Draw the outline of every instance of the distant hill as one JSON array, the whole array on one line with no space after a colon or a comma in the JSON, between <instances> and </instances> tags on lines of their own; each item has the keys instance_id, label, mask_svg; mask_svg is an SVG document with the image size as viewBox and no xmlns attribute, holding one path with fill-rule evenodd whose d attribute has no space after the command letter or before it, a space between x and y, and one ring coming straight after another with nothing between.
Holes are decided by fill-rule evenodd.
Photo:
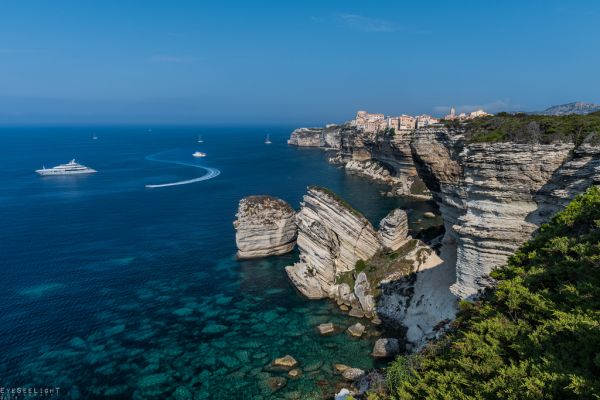
<instances>
[{"instance_id":1,"label":"distant hill","mask_svg":"<svg viewBox=\"0 0 600 400\"><path fill-rule=\"evenodd\" d=\"M596 104L579 102L566 103L568 104L558 105L552 106L543 111L534 113L535 114L557 116L572 114L577 114L581 115L588 114L593 112L600 111L600 105Z\"/></svg>"}]
</instances>

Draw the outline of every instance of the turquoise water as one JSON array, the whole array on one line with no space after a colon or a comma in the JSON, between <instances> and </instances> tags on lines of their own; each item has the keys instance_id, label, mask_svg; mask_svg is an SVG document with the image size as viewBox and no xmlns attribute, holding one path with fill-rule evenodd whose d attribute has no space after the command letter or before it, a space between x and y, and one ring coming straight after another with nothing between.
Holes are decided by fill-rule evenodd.
<instances>
[{"instance_id":1,"label":"turquoise water","mask_svg":"<svg viewBox=\"0 0 600 400\"><path fill-rule=\"evenodd\" d=\"M381 186L347 175L340 169L327 164L325 152L315 149L295 149L284 142L293 127L221 127L153 128L150 133L146 127L38 127L0 129L0 222L0 273L3 279L0 294L0 386L61 387L62 398L101 399L207 399L328 398L339 386L340 377L331 370L334 362L367 369L376 366L369 355L376 334L373 326L363 339L352 339L342 329L357 321L341 314L330 301L308 301L291 288L283 268L297 260L297 254L247 261L236 261L233 222L238 200L245 195L266 193L281 197L297 208L308 184L330 186L375 223L394 207L408 207L412 226L417 230L420 213L430 209L430 204L380 197ZM65 162L73 158L99 171L96 175L76 177L37 177L32 170ZM294 379L268 367L271 361L288 353L298 360L302 375ZM341 330L332 336L322 337L316 332L316 324L333 321ZM150 189L144 185L191 181L187 184ZM209 155L201 160L190 157L198 149ZM265 133L270 133L273 145L263 144ZM220 174L201 180L196 179L217 170ZM205 144L194 143L197 135L202 133ZM278 376L280 387L271 387ZM94 132L100 139L90 140Z\"/></svg>"}]
</instances>

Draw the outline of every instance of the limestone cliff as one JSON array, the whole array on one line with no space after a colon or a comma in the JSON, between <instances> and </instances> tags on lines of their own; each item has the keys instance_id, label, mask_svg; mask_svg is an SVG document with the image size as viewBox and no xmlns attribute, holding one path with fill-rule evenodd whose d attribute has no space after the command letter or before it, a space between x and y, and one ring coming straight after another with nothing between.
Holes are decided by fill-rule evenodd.
<instances>
[{"instance_id":1,"label":"limestone cliff","mask_svg":"<svg viewBox=\"0 0 600 400\"><path fill-rule=\"evenodd\" d=\"M485 284L485 277L494 268L503 264L506 260L538 227L576 195L592 184L600 183L600 148L584 145L577 149L571 144L536 145L508 143L466 143L459 133L440 128L416 130L412 138L411 147L418 171L439 205L446 229L445 242L456 246L456 280L451 289L457 295L464 298L476 294Z\"/></svg>"},{"instance_id":2,"label":"limestone cliff","mask_svg":"<svg viewBox=\"0 0 600 400\"><path fill-rule=\"evenodd\" d=\"M303 147L317 147L336 150L336 154L330 157L330 163L343 165L348 173L362 176L375 181L391 185L391 194L418 197L423 196L428 197L429 194L419 177L412 159L410 144L411 136L409 131L400 131L393 135L366 133L355 127L346 124L344 125L329 125L324 128L300 128L293 131L287 144Z\"/></svg>"},{"instance_id":3,"label":"limestone cliff","mask_svg":"<svg viewBox=\"0 0 600 400\"><path fill-rule=\"evenodd\" d=\"M269 196L249 196L240 201L234 224L236 231L236 242L238 249L238 258L252 258L283 254L292 251L295 245L297 232L295 221L295 213L292 207L283 200Z\"/></svg>"}]
</instances>

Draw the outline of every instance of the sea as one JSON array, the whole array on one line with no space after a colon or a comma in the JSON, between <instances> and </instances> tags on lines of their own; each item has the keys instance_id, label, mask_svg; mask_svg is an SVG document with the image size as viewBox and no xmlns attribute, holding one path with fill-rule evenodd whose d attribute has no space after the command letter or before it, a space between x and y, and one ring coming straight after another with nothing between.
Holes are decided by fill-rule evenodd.
<instances>
[{"instance_id":1,"label":"sea","mask_svg":"<svg viewBox=\"0 0 600 400\"><path fill-rule=\"evenodd\" d=\"M406 208L413 233L425 227L421 215L434 207L428 202L381 196L386 187L346 173L342 168L328 164L326 150L289 147L286 142L294 126L157 126L36 126L0 127L0 386L6 391L46 391L55 399L329 399L345 383L332 365L339 363L367 370L384 366L369 355L380 332L372 325L361 339L351 338L344 330L358 320L345 315L329 300L307 300L290 284L283 268L298 260L298 253L252 260L237 261L233 223L240 198L250 195L267 194L280 197L298 209L309 184L323 185L338 193L376 225L392 208ZM33 171L65 163L72 159L99 171L91 175L42 177ZM289 354L298 361L299 376L295 378L271 367L272 359ZM338 327L334 335L320 336L316 325L331 321ZM208 154L203 158L191 157L196 150ZM263 143L268 133L273 144Z\"/></svg>"}]
</instances>

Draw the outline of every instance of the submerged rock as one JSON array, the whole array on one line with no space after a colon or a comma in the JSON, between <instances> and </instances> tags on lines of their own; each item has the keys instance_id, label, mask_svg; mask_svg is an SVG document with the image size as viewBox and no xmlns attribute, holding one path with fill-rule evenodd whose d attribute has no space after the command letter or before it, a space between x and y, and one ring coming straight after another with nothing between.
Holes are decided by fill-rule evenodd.
<instances>
[{"instance_id":1,"label":"submerged rock","mask_svg":"<svg viewBox=\"0 0 600 400\"><path fill-rule=\"evenodd\" d=\"M276 358L272 363L273 366L287 368L293 368L299 363L293 357L289 355L285 355L285 356L280 358Z\"/></svg>"},{"instance_id":2,"label":"submerged rock","mask_svg":"<svg viewBox=\"0 0 600 400\"><path fill-rule=\"evenodd\" d=\"M236 231L236 242L238 249L238 259L253 258L284 254L292 251L295 245L297 232L295 221L295 213L293 209L286 201L270 196L249 196L240 201L234 224Z\"/></svg>"},{"instance_id":3,"label":"submerged rock","mask_svg":"<svg viewBox=\"0 0 600 400\"><path fill-rule=\"evenodd\" d=\"M391 357L399 353L400 349L398 340L394 338L383 338L377 340L374 346L372 354L374 358L386 358Z\"/></svg>"},{"instance_id":4,"label":"submerged rock","mask_svg":"<svg viewBox=\"0 0 600 400\"><path fill-rule=\"evenodd\" d=\"M301 374L301 370L296 368L297 369L293 369L288 372L288 376L290 376L292 378L296 378L300 376Z\"/></svg>"},{"instance_id":5,"label":"submerged rock","mask_svg":"<svg viewBox=\"0 0 600 400\"><path fill-rule=\"evenodd\" d=\"M335 327L334 327L333 323L325 323L318 325L317 329L321 335L324 335L332 333L335 331Z\"/></svg>"}]
</instances>

